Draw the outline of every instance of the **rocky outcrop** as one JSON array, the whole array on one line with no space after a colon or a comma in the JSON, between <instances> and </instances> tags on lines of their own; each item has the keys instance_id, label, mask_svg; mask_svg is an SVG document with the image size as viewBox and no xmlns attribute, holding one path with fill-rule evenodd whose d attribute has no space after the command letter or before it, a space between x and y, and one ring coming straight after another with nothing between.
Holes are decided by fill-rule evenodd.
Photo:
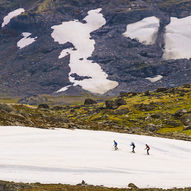
<instances>
[{"instance_id":1,"label":"rocky outcrop","mask_svg":"<svg viewBox=\"0 0 191 191\"><path fill-rule=\"evenodd\" d=\"M149 111L155 109L156 107L154 103L150 103L152 104L135 104L134 107L139 110L144 111Z\"/></svg>"},{"instance_id":2,"label":"rocky outcrop","mask_svg":"<svg viewBox=\"0 0 191 191\"><path fill-rule=\"evenodd\" d=\"M181 109L177 111L174 113L175 118L179 118L183 116L183 115L187 113L187 110L185 109Z\"/></svg>"},{"instance_id":3,"label":"rocky outcrop","mask_svg":"<svg viewBox=\"0 0 191 191\"><path fill-rule=\"evenodd\" d=\"M86 100L85 98L84 105L90 105L98 103L94 100L89 98L88 98Z\"/></svg>"},{"instance_id":4,"label":"rocky outcrop","mask_svg":"<svg viewBox=\"0 0 191 191\"><path fill-rule=\"evenodd\" d=\"M123 98L119 98L115 100L106 100L105 103L106 109L117 109L119 106L127 104L126 103L126 102Z\"/></svg>"},{"instance_id":5,"label":"rocky outcrop","mask_svg":"<svg viewBox=\"0 0 191 191\"><path fill-rule=\"evenodd\" d=\"M184 126L184 130L190 130L191 128L191 114L185 114L187 115L183 115L181 118L181 120L185 127Z\"/></svg>"},{"instance_id":6,"label":"rocky outcrop","mask_svg":"<svg viewBox=\"0 0 191 191\"><path fill-rule=\"evenodd\" d=\"M38 107L38 109L49 109L49 108L48 104L39 104Z\"/></svg>"}]
</instances>

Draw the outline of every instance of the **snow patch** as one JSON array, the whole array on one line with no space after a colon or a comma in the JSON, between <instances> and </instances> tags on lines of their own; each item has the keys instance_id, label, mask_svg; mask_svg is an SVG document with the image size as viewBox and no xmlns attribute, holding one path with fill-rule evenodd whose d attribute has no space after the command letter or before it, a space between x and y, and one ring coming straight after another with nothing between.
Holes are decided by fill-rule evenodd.
<instances>
[{"instance_id":1,"label":"snow patch","mask_svg":"<svg viewBox=\"0 0 191 191\"><path fill-rule=\"evenodd\" d=\"M11 12L6 16L5 15L1 28L2 26L2 28L10 22L12 18L16 17L22 13L26 11L22 8L18 8L20 9L17 9Z\"/></svg>"},{"instance_id":2,"label":"snow patch","mask_svg":"<svg viewBox=\"0 0 191 191\"><path fill-rule=\"evenodd\" d=\"M68 49L63 50L60 54L58 58L60 59L70 54L72 50L72 48L68 48Z\"/></svg>"},{"instance_id":3,"label":"snow patch","mask_svg":"<svg viewBox=\"0 0 191 191\"><path fill-rule=\"evenodd\" d=\"M135 23L134 23L127 25L126 32L123 33L124 36L129 38L138 40L139 42L144 44L147 45L151 45L155 43L157 36L158 30L160 25L160 21L157 17L153 16L152 17L148 17L141 20Z\"/></svg>"},{"instance_id":4,"label":"snow patch","mask_svg":"<svg viewBox=\"0 0 191 191\"><path fill-rule=\"evenodd\" d=\"M1 137L0 142L0 151L1 155L0 160L0 179L4 180L20 182L62 183L65 184L75 184L79 183L83 180L89 184L98 185L102 185L110 187L126 187L131 182L140 187L157 187L161 188L184 187L190 187L191 183L190 179L191 175L190 160L191 162L191 142L185 141L152 137L109 132L99 131L61 129L49 130L33 128L19 127L8 127L0 126L0 133ZM114 138L118 143L119 151L113 151L113 142ZM136 144L135 153L131 153L130 143L133 141ZM150 147L150 155L146 156L145 146L146 142Z\"/></svg>"},{"instance_id":5,"label":"snow patch","mask_svg":"<svg viewBox=\"0 0 191 191\"><path fill-rule=\"evenodd\" d=\"M34 41L38 38L37 37L33 38L29 37L31 36L31 33L25 32L23 33L22 34L23 38L17 42L17 46L21 49L33 43L34 42L36 42Z\"/></svg>"},{"instance_id":6,"label":"snow patch","mask_svg":"<svg viewBox=\"0 0 191 191\"><path fill-rule=\"evenodd\" d=\"M181 18L181 19L173 17L171 17L171 22L166 26L165 41L165 45L163 57L165 60L172 59L181 59L185 58L187 59L191 58L191 50L190 52L191 46L191 16L183 18Z\"/></svg>"},{"instance_id":7,"label":"snow patch","mask_svg":"<svg viewBox=\"0 0 191 191\"><path fill-rule=\"evenodd\" d=\"M70 86L71 88L71 85L67 85L69 86L66 86L57 91L57 93L63 92L69 89Z\"/></svg>"},{"instance_id":8,"label":"snow patch","mask_svg":"<svg viewBox=\"0 0 191 191\"><path fill-rule=\"evenodd\" d=\"M148 77L144 79L146 79L153 83L158 81L162 79L164 77L160 75L158 75L154 77Z\"/></svg>"},{"instance_id":9,"label":"snow patch","mask_svg":"<svg viewBox=\"0 0 191 191\"><path fill-rule=\"evenodd\" d=\"M51 35L55 42L57 42L60 44L64 44L70 41L76 49L69 49L63 50L59 56L59 58L62 58L70 53L70 61L69 65L71 69L69 77L70 82L74 84L74 86L80 85L84 89L93 93L103 94L111 89L115 88L118 84L117 82L113 81L107 79L108 75L104 72L98 63L95 63L88 59L92 54L94 50L95 42L91 37L90 33L98 29L103 26L106 22L102 14L100 14L101 8L89 11L87 16L83 19L87 23L82 23L77 20L66 22L64 22L60 25L56 25L52 27L53 31ZM88 76L92 79L77 80L73 77L70 76L73 72L80 76Z\"/></svg>"}]
</instances>

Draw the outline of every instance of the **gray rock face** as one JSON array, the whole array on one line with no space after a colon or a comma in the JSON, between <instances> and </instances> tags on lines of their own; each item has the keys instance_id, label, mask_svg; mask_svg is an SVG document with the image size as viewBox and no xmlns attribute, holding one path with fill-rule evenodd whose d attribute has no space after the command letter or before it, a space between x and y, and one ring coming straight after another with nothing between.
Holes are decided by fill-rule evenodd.
<instances>
[{"instance_id":1,"label":"gray rock face","mask_svg":"<svg viewBox=\"0 0 191 191\"><path fill-rule=\"evenodd\" d=\"M177 111L176 111L174 115L177 119L178 118L182 116L187 113L187 110L185 109L181 109Z\"/></svg>"},{"instance_id":2,"label":"gray rock face","mask_svg":"<svg viewBox=\"0 0 191 191\"><path fill-rule=\"evenodd\" d=\"M94 100L89 98L88 98L86 100L85 98L84 105L90 105L98 103Z\"/></svg>"},{"instance_id":3,"label":"gray rock face","mask_svg":"<svg viewBox=\"0 0 191 191\"><path fill-rule=\"evenodd\" d=\"M181 120L184 125L187 126L191 127L191 114L187 114L187 115L182 116Z\"/></svg>"},{"instance_id":4,"label":"gray rock face","mask_svg":"<svg viewBox=\"0 0 191 191\"><path fill-rule=\"evenodd\" d=\"M103 0L77 0L37 1L33 0L29 2L22 0L15 0L14 2L10 1L0 1L0 23L2 23L4 18L9 12L21 7L25 9L25 13L11 20L11 22L3 28L0 28L0 90L1 88L0 96L24 96L53 93L65 86L72 85L68 78L70 70L69 63L70 55L66 56L62 59L58 59L60 52L66 48L74 48L70 42L63 45L54 42L51 36L52 31L51 27L60 23L77 19L82 22L88 11L97 8L102 8L102 13L107 23L99 29L91 33L91 38L95 40L95 49L91 58L89 58L100 65L110 80L118 81L119 85L118 87L106 93L106 95L115 95L123 92L153 90L159 87L173 87L191 82L191 60L181 59L183 60L175 60L163 61L162 56L164 45L164 36L165 27L170 21L170 16L182 18L190 15L191 7L191 2L169 1L157 0L145 1L141 0L127 1ZM125 32L127 24L133 23L150 16L157 16L160 20L160 25L156 43L152 45L144 45L135 40L127 38L122 35ZM16 44L21 38L21 32L28 32L32 33L32 37L38 37L35 43L23 49L19 49ZM147 77L153 77L157 75L161 75L164 77L159 81L153 83L145 79ZM68 91L72 94L77 94L82 90L73 88L75 89ZM76 76L74 73L76 79L89 79L85 76Z\"/></svg>"}]
</instances>

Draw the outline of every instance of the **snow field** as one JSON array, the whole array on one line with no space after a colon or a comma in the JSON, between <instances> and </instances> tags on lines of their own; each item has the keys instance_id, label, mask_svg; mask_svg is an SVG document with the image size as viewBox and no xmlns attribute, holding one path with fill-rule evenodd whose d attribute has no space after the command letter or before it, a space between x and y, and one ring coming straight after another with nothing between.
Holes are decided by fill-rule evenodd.
<instances>
[{"instance_id":1,"label":"snow field","mask_svg":"<svg viewBox=\"0 0 191 191\"><path fill-rule=\"evenodd\" d=\"M127 25L126 30L127 31L122 34L126 37L130 37L129 38L138 40L139 42L144 44L147 45L151 45L155 43L158 31L160 24L159 26L160 21L157 17L153 16L152 17L148 17L141 20L135 23L129 24Z\"/></svg>"},{"instance_id":2,"label":"snow field","mask_svg":"<svg viewBox=\"0 0 191 191\"><path fill-rule=\"evenodd\" d=\"M125 187L132 182L141 187L160 187L164 188L179 187L186 187L191 186L190 178L191 176L191 169L190 165L191 157L191 142L151 137L99 131L77 130L58 129L52 130L47 130L23 127L5 127L1 126L0 129L0 172L0 179L5 180L13 181L51 183L77 184L84 180L89 184L100 185L111 187ZM114 152L113 145L114 138L118 143L119 150ZM151 148L150 155L146 155L145 144L147 143ZM130 145L132 141L136 144L135 153L131 153L131 149Z\"/></svg>"},{"instance_id":3,"label":"snow field","mask_svg":"<svg viewBox=\"0 0 191 191\"><path fill-rule=\"evenodd\" d=\"M180 18L171 17L171 21L169 25L166 26L165 41L165 46L164 51L163 58L167 60L172 59L180 59L184 58L188 59L191 58L191 51L190 53L191 45L191 16L189 16L184 18L178 19Z\"/></svg>"},{"instance_id":4,"label":"snow field","mask_svg":"<svg viewBox=\"0 0 191 191\"><path fill-rule=\"evenodd\" d=\"M8 24L11 20L12 18L16 17L22 13L26 11L22 8L18 8L20 9L17 9L11 12L6 16L4 17L3 22L1 26L2 28Z\"/></svg>"},{"instance_id":5,"label":"snow field","mask_svg":"<svg viewBox=\"0 0 191 191\"><path fill-rule=\"evenodd\" d=\"M164 77L160 75L158 75L154 77L148 77L144 79L146 79L153 83L158 81L162 79Z\"/></svg>"},{"instance_id":6,"label":"snow field","mask_svg":"<svg viewBox=\"0 0 191 191\"><path fill-rule=\"evenodd\" d=\"M33 43L33 41L34 43L37 37L33 38L29 37L31 36L31 33L25 32L22 33L23 38L21 39L17 42L17 46L21 49Z\"/></svg>"},{"instance_id":7,"label":"snow field","mask_svg":"<svg viewBox=\"0 0 191 191\"><path fill-rule=\"evenodd\" d=\"M95 63L87 58L91 57L95 47L95 41L91 37L90 33L98 29L103 26L106 22L102 14L100 12L101 8L89 11L88 14L83 20L87 23L82 23L77 20L66 22L64 22L60 25L56 25L52 27L53 31L51 35L55 42L57 42L60 44L64 44L68 42L71 42L75 48L74 51L72 48L63 50L59 56L59 60L67 55L70 55L70 61L69 65L71 69L69 76L69 80L75 86L79 85L84 89L93 93L103 94L112 89L116 87L118 83L107 79L108 75L103 71L99 64ZM92 77L89 79L79 80L75 80L75 78L70 76L73 72L81 76L87 76ZM65 89L57 90L62 92Z\"/></svg>"},{"instance_id":8,"label":"snow field","mask_svg":"<svg viewBox=\"0 0 191 191\"><path fill-rule=\"evenodd\" d=\"M171 19L170 23L166 26L166 30L164 34L165 45L163 53L163 57L165 60L174 59L190 59L191 57L191 51L190 53L191 45L191 16L187 16L189 17L181 18L171 17ZM147 45L151 45L155 43L157 37L157 33L160 25L160 21L157 17L153 16L152 17L148 17L141 20L137 22L127 25L126 32L123 33L124 36L129 38L138 40L139 42L144 44Z\"/></svg>"}]
</instances>

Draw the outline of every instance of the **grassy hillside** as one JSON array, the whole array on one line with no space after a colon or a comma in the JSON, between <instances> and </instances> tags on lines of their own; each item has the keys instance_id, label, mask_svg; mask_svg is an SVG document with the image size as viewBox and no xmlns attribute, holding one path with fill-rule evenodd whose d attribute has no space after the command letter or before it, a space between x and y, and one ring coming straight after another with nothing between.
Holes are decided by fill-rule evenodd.
<instances>
[{"instance_id":1,"label":"grassy hillside","mask_svg":"<svg viewBox=\"0 0 191 191\"><path fill-rule=\"evenodd\" d=\"M168 189L159 189L155 188L141 189L137 188L134 184L130 183L128 186L130 187L128 188L121 188L123 189L115 188L109 188L101 186L95 186L84 184L80 184L72 186L71 185L53 184L39 184L41 183L30 184L16 183L10 182L0 181L0 190L3 191L190 191L191 189L191 188L182 188L176 189L178 188Z\"/></svg>"},{"instance_id":2,"label":"grassy hillside","mask_svg":"<svg viewBox=\"0 0 191 191\"><path fill-rule=\"evenodd\" d=\"M21 104L10 104L10 99L8 104L0 103L0 125L20 125L37 127L42 128L74 128L98 130L104 130L129 133L153 135L166 137L179 138L187 140L191 140L191 85L185 85L180 87L168 89L160 88L153 92L148 91L143 93L123 93L118 97L100 102L100 100L95 104L56 105L56 107L53 102L53 98L51 103L49 98L42 103L45 105L32 106ZM46 101L52 104L46 105ZM99 99L95 97L94 100Z\"/></svg>"}]
</instances>

